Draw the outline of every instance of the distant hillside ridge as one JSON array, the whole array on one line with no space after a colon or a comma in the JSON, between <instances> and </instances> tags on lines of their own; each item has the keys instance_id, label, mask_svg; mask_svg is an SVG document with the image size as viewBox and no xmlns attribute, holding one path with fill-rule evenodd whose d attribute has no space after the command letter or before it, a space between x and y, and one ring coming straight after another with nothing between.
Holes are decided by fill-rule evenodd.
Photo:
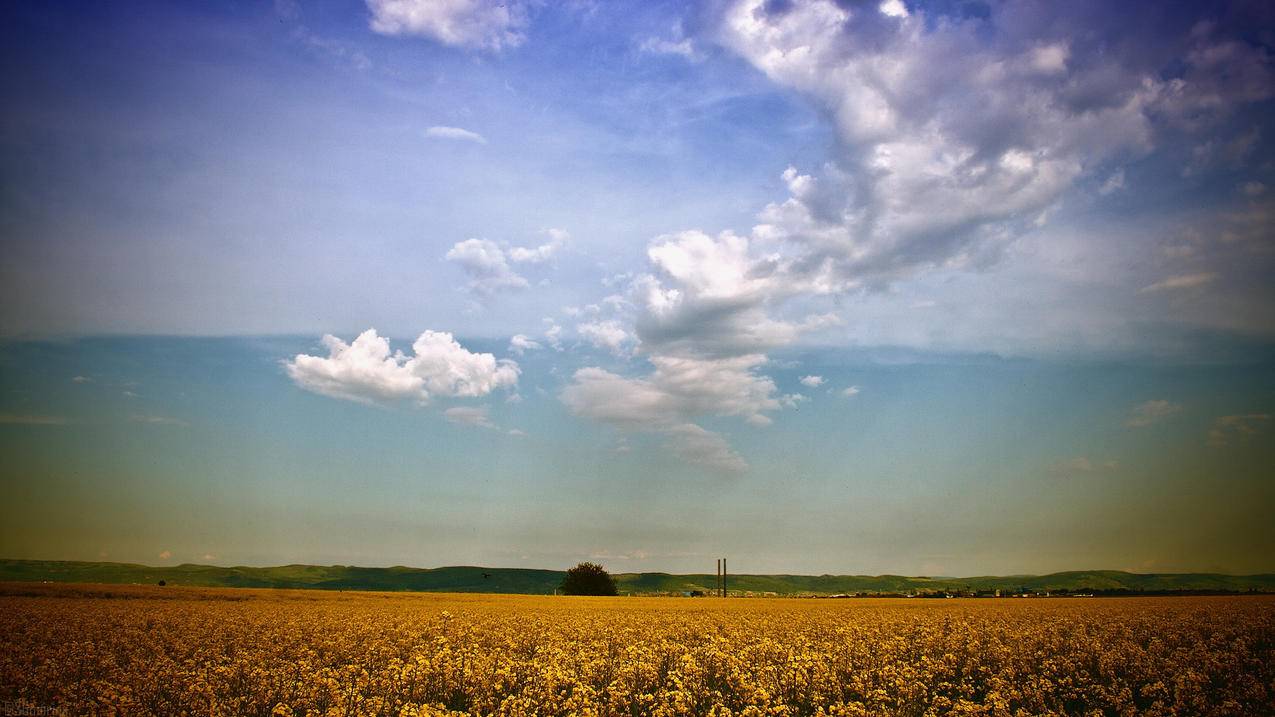
<instances>
[{"instance_id":1,"label":"distant hillside ridge","mask_svg":"<svg viewBox=\"0 0 1275 717\"><path fill-rule=\"evenodd\" d=\"M565 571L533 569L456 566L435 568L290 565L271 567L227 567L187 564L163 567L124 563L0 559L0 581L130 584L165 584L207 587L295 588L308 589L527 594L552 594L562 581ZM950 593L1049 593L1275 592L1275 574L1233 575L1210 573L1166 573L1144 574L1115 571L1071 571L1040 575L984 576L961 578L912 577L896 575L730 575L727 582L730 594L819 595ZM716 576L707 574L615 573L621 594L676 594L713 591Z\"/></svg>"}]
</instances>

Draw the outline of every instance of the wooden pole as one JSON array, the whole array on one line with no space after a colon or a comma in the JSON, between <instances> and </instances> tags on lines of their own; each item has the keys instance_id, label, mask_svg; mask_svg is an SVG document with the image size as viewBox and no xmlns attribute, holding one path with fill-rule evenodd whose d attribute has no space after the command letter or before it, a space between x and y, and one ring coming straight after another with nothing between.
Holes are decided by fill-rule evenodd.
<instances>
[{"instance_id":1,"label":"wooden pole","mask_svg":"<svg viewBox=\"0 0 1275 717\"><path fill-rule=\"evenodd\" d=\"M723 598L727 596L727 574L726 559L722 557L722 578L721 582L722 586L722 596Z\"/></svg>"}]
</instances>

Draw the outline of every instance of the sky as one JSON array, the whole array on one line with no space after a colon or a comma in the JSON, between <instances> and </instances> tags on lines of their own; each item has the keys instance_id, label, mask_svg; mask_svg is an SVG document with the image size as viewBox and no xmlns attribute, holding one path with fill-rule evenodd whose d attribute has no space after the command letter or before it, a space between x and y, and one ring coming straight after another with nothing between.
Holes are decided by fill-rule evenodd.
<instances>
[{"instance_id":1,"label":"sky","mask_svg":"<svg viewBox=\"0 0 1275 717\"><path fill-rule=\"evenodd\" d=\"M970 575L1090 570L1275 572L1275 149L1275 10L1266 2L1181 3L717 0L696 4L445 0L281 0L271 3L7 3L0 11L0 107L0 556L146 563L565 566L592 559L615 571L705 572L723 555L737 572Z\"/></svg>"}]
</instances>

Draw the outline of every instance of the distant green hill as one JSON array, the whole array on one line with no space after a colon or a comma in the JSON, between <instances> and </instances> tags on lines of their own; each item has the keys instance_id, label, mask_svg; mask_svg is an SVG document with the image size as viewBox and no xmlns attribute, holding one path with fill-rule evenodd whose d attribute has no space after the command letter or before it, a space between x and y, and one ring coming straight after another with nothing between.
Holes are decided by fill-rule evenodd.
<instances>
[{"instance_id":1,"label":"distant green hill","mask_svg":"<svg viewBox=\"0 0 1275 717\"><path fill-rule=\"evenodd\" d=\"M0 581L36 582L40 581L125 584L154 584L163 579L167 584L212 587L242 587L527 594L552 594L563 578L564 571L463 566L428 569L402 567L376 568L300 565L269 567L225 567L185 564L167 568L123 563L19 560L0 560ZM1207 573L1136 574L1119 571L1075 571L1036 576L984 576L964 578L936 578L889 575L731 575L728 585L732 593L792 595L899 594L922 592L1016 592L1022 590L1033 592L1171 592L1176 591L1275 592L1275 574L1237 576ZM621 593L640 594L677 593L712 590L716 576L706 574L630 573L615 575Z\"/></svg>"}]
</instances>

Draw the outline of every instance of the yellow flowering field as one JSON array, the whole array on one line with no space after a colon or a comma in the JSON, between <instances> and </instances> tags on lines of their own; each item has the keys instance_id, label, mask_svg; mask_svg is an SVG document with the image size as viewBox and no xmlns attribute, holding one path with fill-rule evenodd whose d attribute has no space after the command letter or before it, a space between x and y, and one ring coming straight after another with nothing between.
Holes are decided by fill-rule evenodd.
<instances>
[{"instance_id":1,"label":"yellow flowering field","mask_svg":"<svg viewBox=\"0 0 1275 717\"><path fill-rule=\"evenodd\" d=\"M208 589L168 587L9 585L0 588L0 712L28 714L287 715L1005 715L1275 715L1275 599L1269 596L1084 599L847 599L589 598Z\"/></svg>"}]
</instances>

